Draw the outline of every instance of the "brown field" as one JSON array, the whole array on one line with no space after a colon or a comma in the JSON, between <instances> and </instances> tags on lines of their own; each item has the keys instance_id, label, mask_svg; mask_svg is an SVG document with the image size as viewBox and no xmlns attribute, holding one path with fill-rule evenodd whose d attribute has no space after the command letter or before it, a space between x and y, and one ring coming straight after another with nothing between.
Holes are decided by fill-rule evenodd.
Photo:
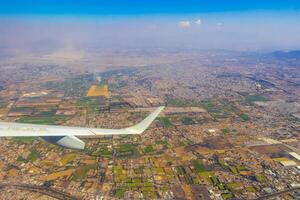
<instances>
[{"instance_id":1,"label":"brown field","mask_svg":"<svg viewBox=\"0 0 300 200\"><path fill-rule=\"evenodd\" d=\"M87 164L92 165L90 164L95 164L96 162L96 160L82 160L84 161L80 161L80 163Z\"/></svg>"},{"instance_id":2,"label":"brown field","mask_svg":"<svg viewBox=\"0 0 300 200\"><path fill-rule=\"evenodd\" d=\"M250 149L255 151L261 154L265 154L271 156L273 154L284 152L288 152L286 151L290 150L282 145L278 144L274 145L269 145L259 146L251 147Z\"/></svg>"},{"instance_id":3,"label":"brown field","mask_svg":"<svg viewBox=\"0 0 300 200\"><path fill-rule=\"evenodd\" d=\"M9 178L10 177L14 177L18 175L18 170L13 168L14 169L9 170L8 173Z\"/></svg>"},{"instance_id":4,"label":"brown field","mask_svg":"<svg viewBox=\"0 0 300 200\"><path fill-rule=\"evenodd\" d=\"M62 177L68 177L72 175L72 173L76 170L74 169L70 169L68 170L62 171L53 173L46 176L41 177L41 180L46 181L50 181L55 180Z\"/></svg>"},{"instance_id":5,"label":"brown field","mask_svg":"<svg viewBox=\"0 0 300 200\"><path fill-rule=\"evenodd\" d=\"M106 85L92 85L89 89L88 93L87 94L88 97L94 97L103 96L108 97L109 92L108 90L108 86Z\"/></svg>"}]
</instances>

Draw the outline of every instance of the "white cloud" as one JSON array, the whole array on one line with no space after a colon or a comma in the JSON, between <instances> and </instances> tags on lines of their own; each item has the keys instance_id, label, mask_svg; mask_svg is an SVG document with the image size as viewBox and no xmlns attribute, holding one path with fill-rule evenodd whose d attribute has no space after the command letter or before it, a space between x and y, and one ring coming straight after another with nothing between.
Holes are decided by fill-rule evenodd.
<instances>
[{"instance_id":1,"label":"white cloud","mask_svg":"<svg viewBox=\"0 0 300 200\"><path fill-rule=\"evenodd\" d=\"M202 23L202 21L203 20L199 19L195 21L196 26L197 25L201 25Z\"/></svg>"},{"instance_id":2,"label":"white cloud","mask_svg":"<svg viewBox=\"0 0 300 200\"><path fill-rule=\"evenodd\" d=\"M224 23L221 22L217 23L217 28L218 30L222 30L223 26L223 24Z\"/></svg>"},{"instance_id":3,"label":"white cloud","mask_svg":"<svg viewBox=\"0 0 300 200\"><path fill-rule=\"evenodd\" d=\"M191 25L190 21L181 21L178 23L179 27L183 28L187 28L191 27Z\"/></svg>"}]
</instances>

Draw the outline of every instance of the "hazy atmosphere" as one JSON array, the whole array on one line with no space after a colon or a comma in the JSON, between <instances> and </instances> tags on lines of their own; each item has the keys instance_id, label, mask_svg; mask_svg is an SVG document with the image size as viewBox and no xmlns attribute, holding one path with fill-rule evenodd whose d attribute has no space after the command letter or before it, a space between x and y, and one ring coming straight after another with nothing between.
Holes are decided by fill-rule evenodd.
<instances>
[{"instance_id":1,"label":"hazy atmosphere","mask_svg":"<svg viewBox=\"0 0 300 200\"><path fill-rule=\"evenodd\" d=\"M278 1L268 4L269 1L251 1L251 3L235 1L228 2L220 0L210 4L205 1L189 1L185 2L175 1L166 1L162 3L158 1L144 2L133 1L120 3L116 1L105 2L101 1L90 1L84 5L82 1L47 1L37 2L32 1L3 1L0 10L0 52L10 54L19 54L36 52L43 53L49 53L60 50L73 49L77 51L85 51L94 47L115 48L121 47L132 48L140 48L144 47L153 48L172 48L221 49L249 51L260 50L258 51L287 50L295 49L300 47L300 22L299 5L294 1Z\"/></svg>"},{"instance_id":2,"label":"hazy atmosphere","mask_svg":"<svg viewBox=\"0 0 300 200\"><path fill-rule=\"evenodd\" d=\"M265 199L294 200L300 198L300 0L0 0L0 200L129 200L261 200Z\"/></svg>"}]
</instances>

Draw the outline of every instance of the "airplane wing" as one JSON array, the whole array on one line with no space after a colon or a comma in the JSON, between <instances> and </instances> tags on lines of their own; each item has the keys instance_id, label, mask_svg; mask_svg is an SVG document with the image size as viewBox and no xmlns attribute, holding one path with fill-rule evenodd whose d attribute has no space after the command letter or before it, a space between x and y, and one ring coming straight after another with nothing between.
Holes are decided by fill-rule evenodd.
<instances>
[{"instance_id":1,"label":"airplane wing","mask_svg":"<svg viewBox=\"0 0 300 200\"><path fill-rule=\"evenodd\" d=\"M150 125L164 108L164 106L159 107L141 122L133 126L127 128L119 129L112 129L92 128L74 127L62 126L44 125L28 124L18 123L0 122L0 137L21 137L34 136L41 137L47 141L53 143L58 144L65 147L77 149L84 149L84 143L75 136L89 136L112 135L125 135L140 134L144 132Z\"/></svg>"}]
</instances>

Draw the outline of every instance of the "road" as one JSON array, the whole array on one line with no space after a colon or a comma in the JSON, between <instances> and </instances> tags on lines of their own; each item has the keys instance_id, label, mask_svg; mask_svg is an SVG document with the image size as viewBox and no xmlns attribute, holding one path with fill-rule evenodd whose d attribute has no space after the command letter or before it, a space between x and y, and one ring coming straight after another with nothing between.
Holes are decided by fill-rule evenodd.
<instances>
[{"instance_id":1,"label":"road","mask_svg":"<svg viewBox=\"0 0 300 200\"><path fill-rule=\"evenodd\" d=\"M26 184L0 184L0 190L11 189L23 190L28 191L39 193L56 199L61 200L80 200L80 198L72 196L70 194L51 188L43 186Z\"/></svg>"},{"instance_id":2,"label":"road","mask_svg":"<svg viewBox=\"0 0 300 200\"><path fill-rule=\"evenodd\" d=\"M292 192L298 190L300 190L300 187L296 187L298 188L293 188L282 191L281 191L274 193L263 196L256 199L254 200L259 200L270 199L272 197L278 196L283 194L285 193Z\"/></svg>"}]
</instances>

